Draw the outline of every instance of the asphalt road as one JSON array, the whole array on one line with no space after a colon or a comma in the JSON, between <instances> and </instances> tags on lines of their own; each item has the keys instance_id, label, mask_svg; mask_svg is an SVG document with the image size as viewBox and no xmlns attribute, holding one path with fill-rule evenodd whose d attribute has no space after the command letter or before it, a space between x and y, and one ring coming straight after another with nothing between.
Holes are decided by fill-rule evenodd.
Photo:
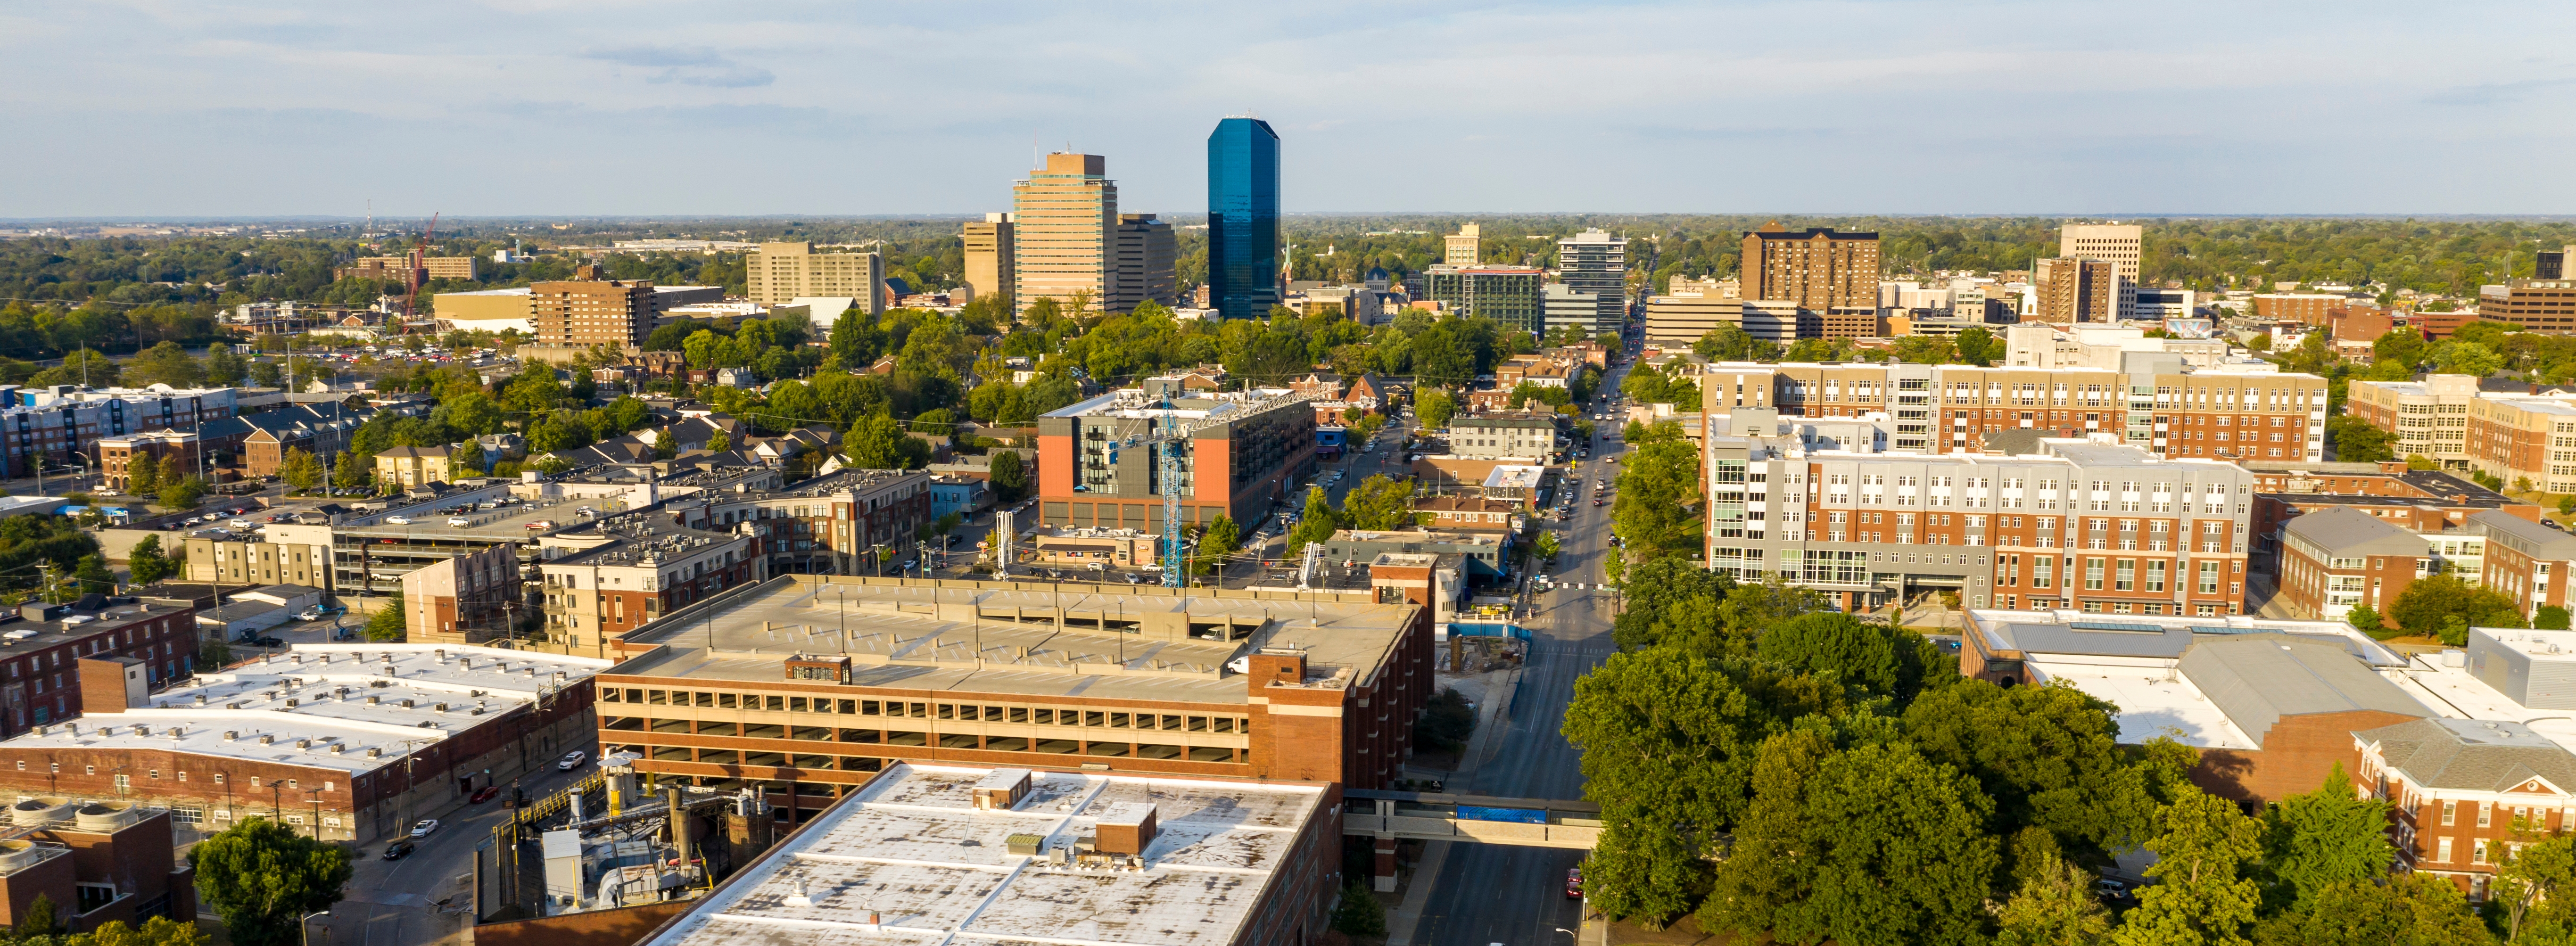
<instances>
[{"instance_id":1,"label":"asphalt road","mask_svg":"<svg viewBox=\"0 0 2576 946\"><path fill-rule=\"evenodd\" d=\"M469 805L441 816L441 827L401 861L383 861L384 842L367 843L357 851L353 879L346 889L348 898L333 908L333 915L312 920L313 942L328 942L335 946L421 946L452 935L471 921L466 908L471 902L469 886L474 851L508 815L499 797L478 805ZM560 790L592 772L589 763L567 773L542 763L537 776L523 783L531 800ZM586 736L578 748L596 757L595 736ZM436 901L454 897L450 909L441 911ZM532 740L531 753L541 751ZM558 745L556 755L569 748Z\"/></svg>"},{"instance_id":2,"label":"asphalt road","mask_svg":"<svg viewBox=\"0 0 2576 946\"><path fill-rule=\"evenodd\" d=\"M1449 792L1505 797L1573 800L1583 798L1580 753L1561 736L1560 726L1576 680L1613 652L1610 634L1616 599L1614 592L1594 588L1542 594L1522 684L1503 721L1509 726L1499 749L1470 776L1446 780ZM1581 903L1563 896L1566 874L1581 863L1585 852L1544 848L1456 844L1443 861L1412 941L1430 946L1574 946L1558 929L1580 930ZM1573 518L1558 535L1562 546L1554 575L1557 582L1599 585L1610 536L1610 506L1591 507L1588 484L1576 496ZM1614 423L1602 423L1594 442L1593 458L1577 465L1583 479L1615 480L1618 467L1603 461L1616 448ZM1615 392L1616 374L1604 387Z\"/></svg>"}]
</instances>

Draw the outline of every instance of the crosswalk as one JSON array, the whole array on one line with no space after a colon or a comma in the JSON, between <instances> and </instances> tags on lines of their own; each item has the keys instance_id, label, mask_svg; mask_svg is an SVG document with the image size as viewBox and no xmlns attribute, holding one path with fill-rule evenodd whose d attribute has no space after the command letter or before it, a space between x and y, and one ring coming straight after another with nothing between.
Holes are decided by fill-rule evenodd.
<instances>
[{"instance_id":1,"label":"crosswalk","mask_svg":"<svg viewBox=\"0 0 2576 946\"><path fill-rule=\"evenodd\" d=\"M1570 582L1566 583L1556 583L1546 586L1549 590L1608 590L1612 587L1605 583L1589 583Z\"/></svg>"}]
</instances>

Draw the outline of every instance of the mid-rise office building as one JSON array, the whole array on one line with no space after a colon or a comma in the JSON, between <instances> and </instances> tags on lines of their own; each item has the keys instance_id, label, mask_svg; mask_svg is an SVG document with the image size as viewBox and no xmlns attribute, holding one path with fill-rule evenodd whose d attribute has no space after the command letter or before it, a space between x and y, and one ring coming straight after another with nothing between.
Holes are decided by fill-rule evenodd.
<instances>
[{"instance_id":1,"label":"mid-rise office building","mask_svg":"<svg viewBox=\"0 0 2576 946\"><path fill-rule=\"evenodd\" d=\"M1208 305L1226 319L1261 318L1282 301L1279 219L1280 185L1279 138L1265 120L1239 116L1222 119L1208 139L1209 240L1207 277Z\"/></svg>"},{"instance_id":2,"label":"mid-rise office building","mask_svg":"<svg viewBox=\"0 0 2576 946\"><path fill-rule=\"evenodd\" d=\"M2392 452L2398 457L2421 456L2441 462L2446 467L2463 470L2471 465L2468 427L2473 404L2481 400L2477 377L2433 374L2413 381L2379 381L2355 379L2348 385L2347 413L2393 435Z\"/></svg>"},{"instance_id":3,"label":"mid-rise office building","mask_svg":"<svg viewBox=\"0 0 2576 946\"><path fill-rule=\"evenodd\" d=\"M1037 420L1039 453L1037 525L1082 528L1125 528L1160 534L1165 515L1164 451L1177 449L1182 516L1187 524L1203 525L1222 515L1244 523L1266 512L1273 502L1288 497L1314 463L1316 420L1308 396L1283 388L1258 388L1237 392L1187 391L1180 378L1153 378L1143 388L1114 391L1043 415ZM1150 443L1150 438L1175 432L1177 447Z\"/></svg>"},{"instance_id":4,"label":"mid-rise office building","mask_svg":"<svg viewBox=\"0 0 2576 946\"><path fill-rule=\"evenodd\" d=\"M2067 257L2039 260L2034 274L2037 306L2031 319L2041 322L2065 324L2115 322L2120 311L2118 265L2106 260Z\"/></svg>"},{"instance_id":5,"label":"mid-rise office building","mask_svg":"<svg viewBox=\"0 0 2576 946\"><path fill-rule=\"evenodd\" d=\"M1532 267L1491 265L1460 267L1444 264L1431 266L1425 271L1427 297L1449 311L1492 319L1509 329L1536 334L1545 328L1544 286L1546 282L1546 271Z\"/></svg>"},{"instance_id":6,"label":"mid-rise office building","mask_svg":"<svg viewBox=\"0 0 2576 946\"><path fill-rule=\"evenodd\" d=\"M1105 176L1105 160L1102 156L1059 152L1046 155L1044 164L1014 186L1015 274L1020 312L1042 298L1053 299L1066 310L1106 311L1117 294L1114 232L1119 220L1116 184Z\"/></svg>"},{"instance_id":7,"label":"mid-rise office building","mask_svg":"<svg viewBox=\"0 0 2576 946\"><path fill-rule=\"evenodd\" d=\"M1722 325L1743 326L1746 309L1738 281L1713 276L1697 279L1676 275L1670 280L1666 294L1647 297L1644 333L1647 342L1690 344Z\"/></svg>"},{"instance_id":8,"label":"mid-rise office building","mask_svg":"<svg viewBox=\"0 0 2576 946\"><path fill-rule=\"evenodd\" d=\"M1010 213L987 213L985 221L965 223L963 234L964 264L964 281L975 297L1000 299L1005 307L1014 305L1016 286L1014 266L1014 231Z\"/></svg>"},{"instance_id":9,"label":"mid-rise office building","mask_svg":"<svg viewBox=\"0 0 2576 946\"><path fill-rule=\"evenodd\" d=\"M1626 278L1626 238L1613 236L1599 229L1588 229L1580 233L1557 241L1559 277L1574 291L1592 295L1598 304L1598 331L1615 334L1625 326L1627 311Z\"/></svg>"},{"instance_id":10,"label":"mid-rise office building","mask_svg":"<svg viewBox=\"0 0 2576 946\"><path fill-rule=\"evenodd\" d=\"M1605 331L1617 331L1613 328L1604 329L1599 322L1599 303L1596 296L1563 283L1550 282L1543 285L1542 303L1546 336L1553 339L1569 328L1588 338Z\"/></svg>"},{"instance_id":11,"label":"mid-rise office building","mask_svg":"<svg viewBox=\"0 0 2576 946\"><path fill-rule=\"evenodd\" d=\"M1748 582L1774 577L1839 596L1846 607L1874 605L1934 590L1958 593L1967 608L2070 609L2085 613L2212 616L2242 611L2252 494L2250 474L2232 462L2158 457L2145 449L2073 439L2036 439L2032 452L2008 455L1905 453L1870 454L1810 449L1797 437L1711 435L1706 438L1707 562Z\"/></svg>"},{"instance_id":12,"label":"mid-rise office building","mask_svg":"<svg viewBox=\"0 0 2576 946\"><path fill-rule=\"evenodd\" d=\"M2108 224L2061 224L2060 256L2064 258L2100 260L2112 264L2111 320L2150 317L2140 311L2139 285L2142 257L2142 225Z\"/></svg>"},{"instance_id":13,"label":"mid-rise office building","mask_svg":"<svg viewBox=\"0 0 2576 946\"><path fill-rule=\"evenodd\" d=\"M1176 242L1171 226L1149 214L1121 214L1116 232L1116 293L1109 306L1110 312L1131 312L1141 303L1149 300L1168 307L1179 304L1175 283Z\"/></svg>"},{"instance_id":14,"label":"mid-rise office building","mask_svg":"<svg viewBox=\"0 0 2576 946\"><path fill-rule=\"evenodd\" d=\"M785 305L801 298L853 298L872 315L881 314L887 306L884 259L878 252L817 252L809 242L767 242L745 258L747 291L752 302L766 306Z\"/></svg>"},{"instance_id":15,"label":"mid-rise office building","mask_svg":"<svg viewBox=\"0 0 2576 946\"><path fill-rule=\"evenodd\" d=\"M1443 264L1454 267L1473 267L1482 263L1481 250L1481 226L1474 223L1461 224L1457 233L1444 237L1444 247Z\"/></svg>"},{"instance_id":16,"label":"mid-rise office building","mask_svg":"<svg viewBox=\"0 0 2576 946\"><path fill-rule=\"evenodd\" d=\"M2513 323L2527 331L2545 334L2576 334L2576 279L2562 278L2510 279L2505 284L2483 286L2475 317L2480 320Z\"/></svg>"},{"instance_id":17,"label":"mid-rise office building","mask_svg":"<svg viewBox=\"0 0 2576 946\"><path fill-rule=\"evenodd\" d=\"M1865 309L1875 312L1880 275L1879 238L1875 232L1838 232L1828 228L1813 228L1800 232L1788 231L1775 221L1758 230L1744 234L1741 250L1742 293L1747 300L1790 302L1805 310L1826 313L1838 309Z\"/></svg>"}]
</instances>

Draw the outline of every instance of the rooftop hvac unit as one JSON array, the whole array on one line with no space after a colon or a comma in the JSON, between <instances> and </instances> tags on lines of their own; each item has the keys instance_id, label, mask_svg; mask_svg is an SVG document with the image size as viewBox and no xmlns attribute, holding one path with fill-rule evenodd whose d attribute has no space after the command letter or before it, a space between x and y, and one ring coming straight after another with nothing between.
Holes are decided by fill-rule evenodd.
<instances>
[{"instance_id":1,"label":"rooftop hvac unit","mask_svg":"<svg viewBox=\"0 0 2576 946\"><path fill-rule=\"evenodd\" d=\"M274 738L273 734L261 734L257 740L258 744L263 745L270 745L274 743Z\"/></svg>"},{"instance_id":2,"label":"rooftop hvac unit","mask_svg":"<svg viewBox=\"0 0 2576 946\"><path fill-rule=\"evenodd\" d=\"M403 698L400 702L401 707L407 709L414 708L415 704L415 700L408 698Z\"/></svg>"}]
</instances>

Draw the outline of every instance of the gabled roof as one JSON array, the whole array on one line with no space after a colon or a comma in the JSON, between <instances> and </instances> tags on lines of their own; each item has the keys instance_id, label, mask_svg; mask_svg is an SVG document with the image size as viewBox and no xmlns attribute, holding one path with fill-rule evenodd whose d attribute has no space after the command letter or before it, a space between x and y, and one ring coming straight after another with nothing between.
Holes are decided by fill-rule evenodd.
<instances>
[{"instance_id":1,"label":"gabled roof","mask_svg":"<svg viewBox=\"0 0 2576 946\"><path fill-rule=\"evenodd\" d=\"M2563 796L2576 787L2576 755L2522 723L2445 718L2416 720L2354 733L2364 745L2376 744L2384 761L2414 784L2428 788L2492 792L2522 791Z\"/></svg>"},{"instance_id":2,"label":"gabled roof","mask_svg":"<svg viewBox=\"0 0 2576 946\"><path fill-rule=\"evenodd\" d=\"M2489 510L2472 515L2465 521L2469 529L2501 543L2533 559L2558 561L2576 560L2576 536L2500 511Z\"/></svg>"},{"instance_id":3,"label":"gabled roof","mask_svg":"<svg viewBox=\"0 0 2576 946\"><path fill-rule=\"evenodd\" d=\"M2294 517L2283 528L2290 538L2305 540L2324 550L2331 556L2346 557L2377 555L2422 556L2427 551L2423 541L2413 534L2379 518L2349 507L2338 507Z\"/></svg>"},{"instance_id":4,"label":"gabled roof","mask_svg":"<svg viewBox=\"0 0 2576 946\"><path fill-rule=\"evenodd\" d=\"M2287 634L2257 634L2193 640L2179 660L2179 669L2229 720L2259 744L2282 717L2366 710L2417 716L2430 716L2432 711L2349 653L2345 648Z\"/></svg>"}]
</instances>

